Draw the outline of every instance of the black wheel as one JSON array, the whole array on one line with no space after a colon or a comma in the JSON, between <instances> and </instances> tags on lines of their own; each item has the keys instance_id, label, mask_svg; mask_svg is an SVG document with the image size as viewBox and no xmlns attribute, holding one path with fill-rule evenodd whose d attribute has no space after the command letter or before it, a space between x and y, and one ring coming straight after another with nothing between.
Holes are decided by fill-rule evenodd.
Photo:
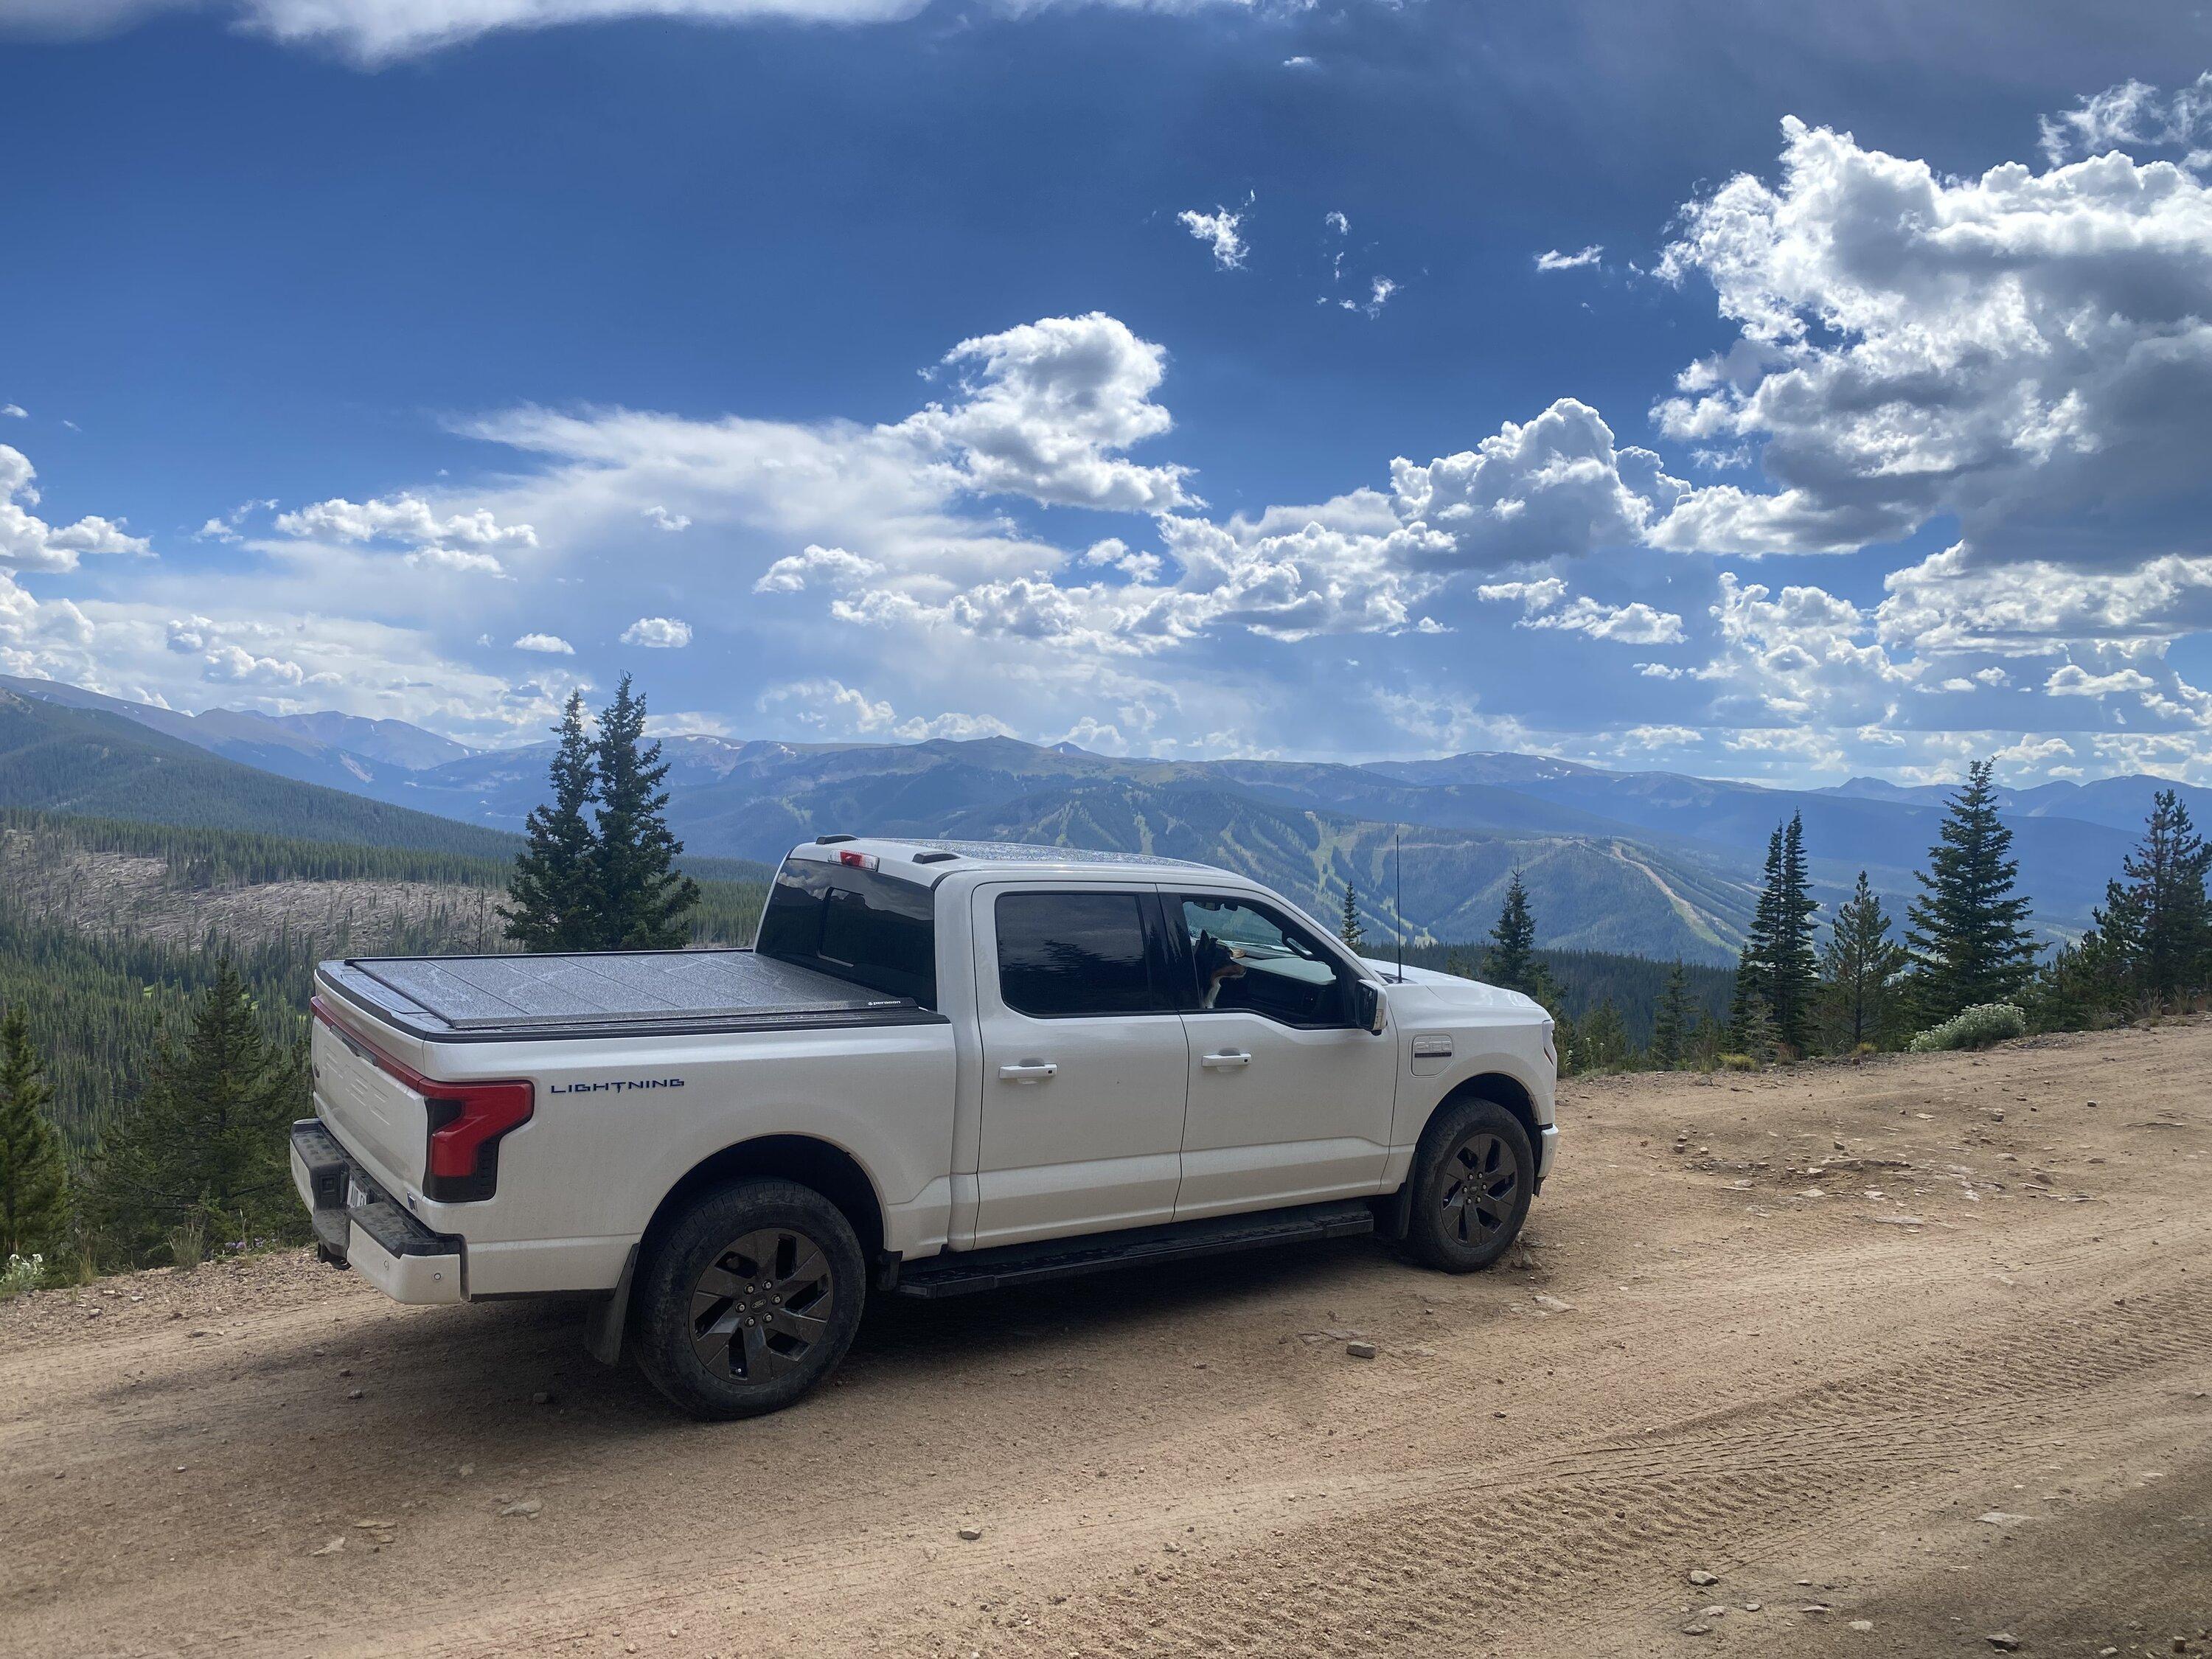
<instances>
[{"instance_id":1,"label":"black wheel","mask_svg":"<svg viewBox=\"0 0 2212 1659\"><path fill-rule=\"evenodd\" d=\"M762 1414L790 1405L824 1379L842 1358L858 1328L865 1295L866 1266L859 1242L844 1215L822 1194L793 1182L766 1179L742 1182L706 1194L675 1221L658 1242L640 1279L634 1310L637 1361L648 1379L678 1407L701 1419L729 1419Z\"/></svg>"},{"instance_id":2,"label":"black wheel","mask_svg":"<svg viewBox=\"0 0 2212 1659\"><path fill-rule=\"evenodd\" d=\"M1447 1272L1463 1273L1489 1267L1503 1256L1519 1233L1532 1200L1536 1163L1527 1133L1518 1121L1503 1107L1485 1100L1470 1100L1440 1112L1425 1133L1410 1175L1413 1193L1407 1245L1421 1261Z\"/></svg>"}]
</instances>

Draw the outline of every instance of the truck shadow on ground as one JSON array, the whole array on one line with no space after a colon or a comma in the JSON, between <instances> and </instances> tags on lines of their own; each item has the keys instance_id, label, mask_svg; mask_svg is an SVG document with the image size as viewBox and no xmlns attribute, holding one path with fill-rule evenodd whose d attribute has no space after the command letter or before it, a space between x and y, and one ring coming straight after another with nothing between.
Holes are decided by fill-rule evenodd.
<instances>
[{"instance_id":1,"label":"truck shadow on ground","mask_svg":"<svg viewBox=\"0 0 2212 1659\"><path fill-rule=\"evenodd\" d=\"M411 1435L459 1412L484 1433L528 1441L558 1422L564 1440L695 1427L659 1397L628 1359L617 1369L599 1365L582 1350L583 1302L527 1301L391 1315L377 1304L338 1315L314 1336L227 1351L194 1348L192 1363L141 1377L119 1377L108 1392L143 1420L198 1399L216 1379L266 1398L264 1404L303 1431L373 1437L386 1431ZM1352 1306L1373 1291L1375 1276L1422 1274L1369 1239L1302 1244L1176 1264L1171 1269L1112 1271L1037 1286L932 1301L874 1294L853 1352L832 1386L783 1417L809 1417L884 1401L885 1391L944 1389L949 1381L1080 1353L1088 1364L1115 1351L1166 1345L1204 1356L1209 1318L1245 1319L1279 1302L1287 1327L1297 1309Z\"/></svg>"}]
</instances>

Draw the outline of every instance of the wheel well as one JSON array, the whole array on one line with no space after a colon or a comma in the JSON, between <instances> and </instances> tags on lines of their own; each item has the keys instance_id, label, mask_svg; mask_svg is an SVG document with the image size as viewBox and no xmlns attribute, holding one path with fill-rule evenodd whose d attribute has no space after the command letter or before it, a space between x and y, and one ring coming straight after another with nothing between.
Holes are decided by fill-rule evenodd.
<instances>
[{"instance_id":1,"label":"wheel well","mask_svg":"<svg viewBox=\"0 0 2212 1659\"><path fill-rule=\"evenodd\" d=\"M828 1142L801 1135L771 1135L730 1146L701 1162L676 1183L658 1206L640 1244L641 1260L649 1253L659 1233L697 1194L737 1180L763 1177L786 1178L820 1193L839 1208L854 1229L866 1261L874 1262L883 1249L884 1235L882 1206L870 1178L851 1155Z\"/></svg>"},{"instance_id":2,"label":"wheel well","mask_svg":"<svg viewBox=\"0 0 2212 1659\"><path fill-rule=\"evenodd\" d=\"M1431 1114L1431 1121L1448 1108L1468 1098L1484 1099L1504 1108L1517 1120L1526 1133L1532 1149L1540 1150L1540 1133L1531 1097L1526 1088L1511 1076L1502 1073L1486 1073L1462 1081L1443 1098Z\"/></svg>"}]
</instances>

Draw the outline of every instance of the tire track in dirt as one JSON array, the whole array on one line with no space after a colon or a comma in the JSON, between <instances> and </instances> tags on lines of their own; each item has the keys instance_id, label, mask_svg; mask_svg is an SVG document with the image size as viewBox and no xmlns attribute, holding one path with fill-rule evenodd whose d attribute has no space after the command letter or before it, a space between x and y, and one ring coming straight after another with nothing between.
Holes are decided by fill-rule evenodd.
<instances>
[{"instance_id":1,"label":"tire track in dirt","mask_svg":"<svg viewBox=\"0 0 2212 1659\"><path fill-rule=\"evenodd\" d=\"M1142 1590L1125 1587L1114 1600L1037 1614L1032 1631L969 1630L961 1643L994 1653L1157 1654L1161 1649L1210 1653L1369 1655L1390 1646L1492 1627L1500 1606L1549 1604L1571 1588L1620 1580L1639 1565L1646 1585L1680 1582L1684 1540L1720 1562L1724 1539L1802 1527L1851 1498L2002 1455L2022 1426L2022 1411L2102 1388L2153 1384L2171 1368L2212 1369L2212 1300L2195 1285L2164 1287L2069 1316L2036 1321L1962 1353L1923 1354L1911 1364L1817 1385L1760 1409L1726 1412L1548 1459L1525 1472L1439 1482L1449 1490L1301 1531L1292 1547L1240 1553L1192 1571L1152 1571Z\"/></svg>"}]
</instances>

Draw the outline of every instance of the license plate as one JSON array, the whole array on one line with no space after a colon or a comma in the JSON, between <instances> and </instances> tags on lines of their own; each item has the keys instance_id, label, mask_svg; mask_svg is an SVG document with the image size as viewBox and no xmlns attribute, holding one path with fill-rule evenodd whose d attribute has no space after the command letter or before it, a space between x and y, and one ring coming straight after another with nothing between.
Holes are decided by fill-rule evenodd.
<instances>
[{"instance_id":1,"label":"license plate","mask_svg":"<svg viewBox=\"0 0 2212 1659\"><path fill-rule=\"evenodd\" d=\"M346 1200L348 1209L367 1206L370 1201L369 1194L358 1182L349 1180Z\"/></svg>"}]
</instances>

